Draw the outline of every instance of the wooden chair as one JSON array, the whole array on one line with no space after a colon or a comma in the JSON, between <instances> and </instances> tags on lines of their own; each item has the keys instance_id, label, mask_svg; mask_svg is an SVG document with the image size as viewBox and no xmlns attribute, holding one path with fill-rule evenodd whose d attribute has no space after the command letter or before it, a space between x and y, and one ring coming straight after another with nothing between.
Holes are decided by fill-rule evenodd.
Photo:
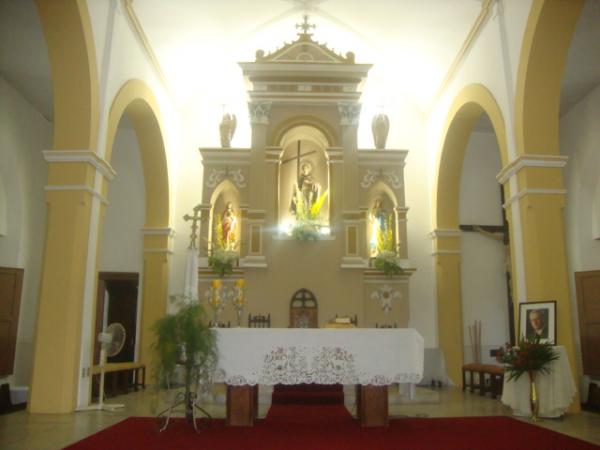
<instances>
[{"instance_id":1,"label":"wooden chair","mask_svg":"<svg viewBox=\"0 0 600 450\"><path fill-rule=\"evenodd\" d=\"M394 324L383 324L379 325L378 323L375 324L375 328L398 328L397 325L396 321Z\"/></svg>"},{"instance_id":2,"label":"wooden chair","mask_svg":"<svg viewBox=\"0 0 600 450\"><path fill-rule=\"evenodd\" d=\"M492 393L492 398L496 398L502 394L504 370L503 366L477 363L464 364L462 369L463 385L462 389L464 392L466 388L470 388L470 392L474 392L475 390L479 390L479 394L483 396L488 392Z\"/></svg>"},{"instance_id":3,"label":"wooden chair","mask_svg":"<svg viewBox=\"0 0 600 450\"><path fill-rule=\"evenodd\" d=\"M248 328L271 328L271 323L270 312L267 316L258 314L253 316L249 313L248 322Z\"/></svg>"}]
</instances>

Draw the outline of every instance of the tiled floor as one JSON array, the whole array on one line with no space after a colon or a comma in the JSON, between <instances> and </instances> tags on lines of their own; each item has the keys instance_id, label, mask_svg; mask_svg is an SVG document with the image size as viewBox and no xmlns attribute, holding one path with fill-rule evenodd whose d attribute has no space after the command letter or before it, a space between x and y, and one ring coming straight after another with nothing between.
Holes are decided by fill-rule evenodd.
<instances>
[{"instance_id":1,"label":"tiled floor","mask_svg":"<svg viewBox=\"0 0 600 450\"><path fill-rule=\"evenodd\" d=\"M119 412L81 412L63 415L35 415L22 411L0 417L0 448L4 450L50 450L59 449L131 416L154 416L164 404L162 396L158 396L151 388L146 390L114 398L111 402L125 403L125 408ZM400 395L397 390L390 389L390 416L395 417L409 416L432 417L510 415L510 409L502 405L500 401L474 394L464 393L458 388L418 388L412 400L406 395ZM589 441L600 445L600 414L583 413L569 414L562 419L541 419L537 425ZM223 387L216 390L215 401L205 405L212 417L225 417L224 394ZM269 408L269 388L261 390L260 416L264 416ZM352 389L347 389L346 406L354 414L353 406Z\"/></svg>"}]
</instances>

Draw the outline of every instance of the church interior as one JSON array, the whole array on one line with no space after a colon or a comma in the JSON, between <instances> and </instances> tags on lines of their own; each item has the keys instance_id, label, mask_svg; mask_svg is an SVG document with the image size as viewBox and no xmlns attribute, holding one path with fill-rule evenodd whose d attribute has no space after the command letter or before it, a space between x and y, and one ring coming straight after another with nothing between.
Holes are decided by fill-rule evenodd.
<instances>
[{"instance_id":1,"label":"church interior","mask_svg":"<svg viewBox=\"0 0 600 450\"><path fill-rule=\"evenodd\" d=\"M563 448L597 448L600 435L600 0L270 0L244 1L76 0L0 0L0 447L4 449L64 448L130 418L154 417L166 401L155 389L158 322L200 303L205 313L203 325L217 340L216 379L191 408L244 428L275 415L282 398L316 395L317 388L290 392L277 386L340 383L339 400L367 431L409 418L518 417L516 422L576 439ZM533 372L511 382L503 354L526 340L555 350L552 369ZM307 363L304 359L310 342L324 350Z\"/></svg>"}]
</instances>

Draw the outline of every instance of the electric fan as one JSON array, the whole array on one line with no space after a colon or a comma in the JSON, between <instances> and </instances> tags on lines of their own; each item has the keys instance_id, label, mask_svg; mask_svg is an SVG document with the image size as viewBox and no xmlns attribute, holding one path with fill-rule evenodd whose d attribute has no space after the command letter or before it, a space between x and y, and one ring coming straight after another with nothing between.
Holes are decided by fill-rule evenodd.
<instances>
[{"instance_id":1,"label":"electric fan","mask_svg":"<svg viewBox=\"0 0 600 450\"><path fill-rule=\"evenodd\" d=\"M122 349L124 345L126 332L122 324L118 323L112 323L102 332L98 333L98 341L101 345L99 366L100 368L100 375L99 400L97 404L93 404L80 408L79 411L96 410L105 410L112 411L124 407L124 404L112 404L104 403L104 392L105 370L107 362L107 358L117 355Z\"/></svg>"}]
</instances>

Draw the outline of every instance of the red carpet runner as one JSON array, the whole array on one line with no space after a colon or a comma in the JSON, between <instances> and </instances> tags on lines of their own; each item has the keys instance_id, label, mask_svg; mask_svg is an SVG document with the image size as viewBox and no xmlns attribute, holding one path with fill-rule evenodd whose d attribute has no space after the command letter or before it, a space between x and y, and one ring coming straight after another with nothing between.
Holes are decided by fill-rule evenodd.
<instances>
[{"instance_id":1,"label":"red carpet runner","mask_svg":"<svg viewBox=\"0 0 600 450\"><path fill-rule=\"evenodd\" d=\"M71 450L177 450L181 449L242 450L402 450L583 450L600 449L600 447L508 417L428 418L391 419L389 428L361 428L342 405L273 405L265 420L258 420L253 428L226 427L223 420L214 420L198 435L184 419L176 419L169 429L159 434L156 430L155 418L129 418L67 448Z\"/></svg>"},{"instance_id":2,"label":"red carpet runner","mask_svg":"<svg viewBox=\"0 0 600 450\"><path fill-rule=\"evenodd\" d=\"M340 384L329 385L311 384L301 384L299 385L275 385L272 397L272 404L276 405L285 404L331 404L344 405L344 397L343 386Z\"/></svg>"}]
</instances>

